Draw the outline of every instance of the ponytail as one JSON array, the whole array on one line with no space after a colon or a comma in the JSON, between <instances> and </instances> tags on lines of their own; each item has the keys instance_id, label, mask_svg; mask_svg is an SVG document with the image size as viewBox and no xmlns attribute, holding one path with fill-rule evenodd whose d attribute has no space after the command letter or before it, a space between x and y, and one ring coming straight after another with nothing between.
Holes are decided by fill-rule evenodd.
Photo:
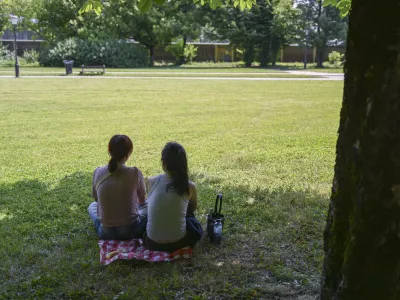
<instances>
[{"instance_id":1,"label":"ponytail","mask_svg":"<svg viewBox=\"0 0 400 300\"><path fill-rule=\"evenodd\" d=\"M188 167L186 153L184 149L180 144L173 142L167 143L162 152L162 161L171 177L171 182L167 184L167 191L172 188L180 195L189 194L189 188Z\"/></svg>"},{"instance_id":2,"label":"ponytail","mask_svg":"<svg viewBox=\"0 0 400 300\"><path fill-rule=\"evenodd\" d=\"M124 135L115 135L109 140L108 150L111 157L108 164L108 169L110 173L115 172L118 168L118 162L120 161L131 153L133 149L133 144L131 140L128 136Z\"/></svg>"},{"instance_id":3,"label":"ponytail","mask_svg":"<svg viewBox=\"0 0 400 300\"><path fill-rule=\"evenodd\" d=\"M111 173L117 170L118 166L118 162L116 158L115 157L111 157L110 161L109 159L108 168L109 172Z\"/></svg>"}]
</instances>

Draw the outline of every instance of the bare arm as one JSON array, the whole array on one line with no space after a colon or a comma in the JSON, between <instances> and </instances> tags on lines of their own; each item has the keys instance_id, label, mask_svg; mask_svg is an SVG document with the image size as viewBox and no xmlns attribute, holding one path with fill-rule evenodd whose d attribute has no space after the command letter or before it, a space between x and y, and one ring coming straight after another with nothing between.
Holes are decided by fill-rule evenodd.
<instances>
[{"instance_id":1,"label":"bare arm","mask_svg":"<svg viewBox=\"0 0 400 300\"><path fill-rule=\"evenodd\" d=\"M144 204L145 202L146 192L146 188L145 181L143 177L142 172L138 169L137 168L138 174L137 178L138 182L138 187L137 192L138 200L138 204Z\"/></svg>"},{"instance_id":2,"label":"bare arm","mask_svg":"<svg viewBox=\"0 0 400 300\"><path fill-rule=\"evenodd\" d=\"M155 177L150 177L145 179L146 186L147 192L148 193L150 193L154 185L155 184L158 177L159 176L153 176Z\"/></svg>"},{"instance_id":3,"label":"bare arm","mask_svg":"<svg viewBox=\"0 0 400 300\"><path fill-rule=\"evenodd\" d=\"M96 185L95 178L96 180L96 172L98 168L96 168L93 174L92 183L92 196L96 202L98 202L98 198L97 194Z\"/></svg>"},{"instance_id":4,"label":"bare arm","mask_svg":"<svg viewBox=\"0 0 400 300\"><path fill-rule=\"evenodd\" d=\"M197 209L198 202L197 193L196 185L192 182L189 182L189 201L190 211L193 212Z\"/></svg>"}]
</instances>

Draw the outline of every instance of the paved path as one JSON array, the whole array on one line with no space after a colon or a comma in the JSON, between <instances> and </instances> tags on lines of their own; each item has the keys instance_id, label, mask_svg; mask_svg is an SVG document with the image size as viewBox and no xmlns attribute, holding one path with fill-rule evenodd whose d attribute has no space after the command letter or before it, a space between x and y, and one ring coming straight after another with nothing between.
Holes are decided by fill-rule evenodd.
<instances>
[{"instance_id":1,"label":"paved path","mask_svg":"<svg viewBox=\"0 0 400 300\"><path fill-rule=\"evenodd\" d=\"M325 78L329 78L332 80L343 80L344 78L344 74L342 73L337 73L321 72L317 72L301 70L293 70L291 71L286 71L285 73L291 74L294 75L300 75L302 76L306 75L311 76L321 76Z\"/></svg>"},{"instance_id":2,"label":"paved path","mask_svg":"<svg viewBox=\"0 0 400 300\"><path fill-rule=\"evenodd\" d=\"M153 79L176 80L218 80L241 81L339 81L343 80L343 76L334 76L318 75L322 77L305 77L299 78L293 77L275 77L277 78L269 77L252 77L248 78L244 77L183 77L149 76L51 76L53 75L45 76L34 76L21 76L21 78L34 78L75 79L80 79L84 78L89 79ZM0 78L14 78L14 76L0 76ZM298 74L301 75L308 75L306 74Z\"/></svg>"}]
</instances>

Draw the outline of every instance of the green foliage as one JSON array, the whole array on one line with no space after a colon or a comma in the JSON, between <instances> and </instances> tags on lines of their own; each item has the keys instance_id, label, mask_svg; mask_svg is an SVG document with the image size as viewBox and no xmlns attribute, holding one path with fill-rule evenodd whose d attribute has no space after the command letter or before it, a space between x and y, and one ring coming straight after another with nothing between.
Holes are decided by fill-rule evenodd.
<instances>
[{"instance_id":1,"label":"green foliage","mask_svg":"<svg viewBox=\"0 0 400 300\"><path fill-rule=\"evenodd\" d=\"M31 49L33 50L25 50L23 53L23 57L22 57L26 62L28 64L37 64L38 66L39 60L39 52L35 51L37 50Z\"/></svg>"},{"instance_id":2,"label":"green foliage","mask_svg":"<svg viewBox=\"0 0 400 300\"><path fill-rule=\"evenodd\" d=\"M39 64L38 59L39 53L34 50L25 50L23 56L18 58L20 67L24 67L27 66L31 67L40 65ZM14 66L15 62L15 53L14 51L10 51L7 47L0 44L0 67L10 67Z\"/></svg>"},{"instance_id":3,"label":"green foliage","mask_svg":"<svg viewBox=\"0 0 400 300\"><path fill-rule=\"evenodd\" d=\"M271 1L257 0L257 6L254 6L249 10L242 11L238 8L225 7L216 9L215 11L209 10L207 16L209 19L213 30L210 35L212 39L221 40L229 40L235 47L244 51L243 58L247 66L251 65L253 61L258 59L264 67L271 63L275 62L280 48L284 46L289 42L292 35L296 32L297 26L297 20L300 14L299 10L293 7L290 0L281 0Z\"/></svg>"},{"instance_id":4,"label":"green foliage","mask_svg":"<svg viewBox=\"0 0 400 300\"><path fill-rule=\"evenodd\" d=\"M183 39L179 41L165 47L165 50L173 55L175 59L175 63L179 65L181 62L182 57L184 58L184 62L188 64L191 64L196 56L197 56L197 52L198 48L192 44L190 44L184 45Z\"/></svg>"},{"instance_id":5,"label":"green foliage","mask_svg":"<svg viewBox=\"0 0 400 300\"><path fill-rule=\"evenodd\" d=\"M339 9L341 17L343 18L347 16L349 14L351 7L351 0L324 0L323 5L326 6L332 5L333 6Z\"/></svg>"},{"instance_id":6,"label":"green foliage","mask_svg":"<svg viewBox=\"0 0 400 300\"><path fill-rule=\"evenodd\" d=\"M197 47L192 44L187 44L184 50L185 63L187 64L191 64L196 56L197 56L197 53L198 47Z\"/></svg>"},{"instance_id":7,"label":"green foliage","mask_svg":"<svg viewBox=\"0 0 400 300\"><path fill-rule=\"evenodd\" d=\"M8 48L8 46L4 46L1 42L0 44L0 60L12 60L13 58L13 52L11 52Z\"/></svg>"},{"instance_id":8,"label":"green foliage","mask_svg":"<svg viewBox=\"0 0 400 300\"><path fill-rule=\"evenodd\" d=\"M103 3L101 1L93 0L87 0L81 8L80 7L79 14L87 13L93 11L99 16L104 8L104 7Z\"/></svg>"},{"instance_id":9,"label":"green foliage","mask_svg":"<svg viewBox=\"0 0 400 300\"><path fill-rule=\"evenodd\" d=\"M174 56L176 65L177 64L179 64L180 60L183 55L184 51L184 47L183 42L182 40L175 43L169 45L165 47L165 50Z\"/></svg>"},{"instance_id":10,"label":"green foliage","mask_svg":"<svg viewBox=\"0 0 400 300\"><path fill-rule=\"evenodd\" d=\"M80 14L87 13L93 11L97 14L100 14L104 8L104 6L101 0L87 0L83 5L79 11ZM138 3L137 8L143 13L150 11L154 4L162 5L169 2L165 0L139 0ZM224 3L222 0L193 0L194 3L198 3L202 5L209 4L210 8L215 9L222 6L226 4L231 4L230 0L226 0ZM234 8L238 7L242 10L249 9L256 5L256 0L234 0L233 2ZM113 2L113 0L110 1Z\"/></svg>"},{"instance_id":11,"label":"green foliage","mask_svg":"<svg viewBox=\"0 0 400 300\"><path fill-rule=\"evenodd\" d=\"M336 51L333 51L329 53L328 58L330 64L335 66L339 66L341 65L344 58L344 54L342 54Z\"/></svg>"},{"instance_id":12,"label":"green foliage","mask_svg":"<svg viewBox=\"0 0 400 300\"><path fill-rule=\"evenodd\" d=\"M8 47L4 46L0 43L0 67L11 67L14 63L14 59L13 52L8 49Z\"/></svg>"},{"instance_id":13,"label":"green foliage","mask_svg":"<svg viewBox=\"0 0 400 300\"><path fill-rule=\"evenodd\" d=\"M63 60L74 60L75 65L105 65L108 67L143 67L148 65L148 56L147 51L137 44L129 43L118 41L90 41L70 38L63 41L58 42L55 46L48 49L41 54L40 59L41 64L45 66L63 66Z\"/></svg>"},{"instance_id":14,"label":"green foliage","mask_svg":"<svg viewBox=\"0 0 400 300\"><path fill-rule=\"evenodd\" d=\"M119 39L133 39L147 48L151 54L156 47L169 45L174 37L174 25L172 20L167 17L165 10L159 7L153 7L145 14L141 13L137 6L137 2L133 1L115 0L110 3L109 7L104 11L103 20L111 35ZM153 56L152 54L150 64L153 65Z\"/></svg>"}]
</instances>

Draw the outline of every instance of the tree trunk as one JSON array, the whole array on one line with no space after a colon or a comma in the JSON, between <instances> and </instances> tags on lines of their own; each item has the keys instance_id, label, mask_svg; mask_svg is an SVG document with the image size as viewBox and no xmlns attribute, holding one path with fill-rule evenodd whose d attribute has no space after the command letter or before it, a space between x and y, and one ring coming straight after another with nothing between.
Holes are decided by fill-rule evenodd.
<instances>
[{"instance_id":1,"label":"tree trunk","mask_svg":"<svg viewBox=\"0 0 400 300\"><path fill-rule=\"evenodd\" d=\"M271 51L270 43L263 43L260 47L259 62L260 60L260 67L262 67L264 68L268 66L270 59L270 49Z\"/></svg>"},{"instance_id":2,"label":"tree trunk","mask_svg":"<svg viewBox=\"0 0 400 300\"><path fill-rule=\"evenodd\" d=\"M150 46L148 47L149 51L150 59L149 66L152 67L154 66L154 49L155 47L154 46Z\"/></svg>"},{"instance_id":3,"label":"tree trunk","mask_svg":"<svg viewBox=\"0 0 400 300\"><path fill-rule=\"evenodd\" d=\"M318 3L318 8L317 27L318 40L317 49L317 55L316 59L317 63L317 68L323 68L323 51L325 47L324 46L322 43L321 34L321 23L320 19L322 12L322 0L319 0Z\"/></svg>"},{"instance_id":4,"label":"tree trunk","mask_svg":"<svg viewBox=\"0 0 400 300\"><path fill-rule=\"evenodd\" d=\"M325 254L321 285L321 299L385 299L399 299L400 295L400 137L400 24L400 6L398 0L389 0L379 6L375 0L352 0L346 56L344 91L336 153L335 173L326 228L324 234L324 248Z\"/></svg>"},{"instance_id":5,"label":"tree trunk","mask_svg":"<svg viewBox=\"0 0 400 300\"><path fill-rule=\"evenodd\" d=\"M248 44L245 45L244 54L244 58L245 66L247 67L251 67L254 60L254 47L253 45L248 43Z\"/></svg>"},{"instance_id":6,"label":"tree trunk","mask_svg":"<svg viewBox=\"0 0 400 300\"><path fill-rule=\"evenodd\" d=\"M187 43L187 36L184 36L183 39L182 54L180 58L180 63L179 61L180 65L186 64L184 63L186 62L185 59L184 53Z\"/></svg>"}]
</instances>

